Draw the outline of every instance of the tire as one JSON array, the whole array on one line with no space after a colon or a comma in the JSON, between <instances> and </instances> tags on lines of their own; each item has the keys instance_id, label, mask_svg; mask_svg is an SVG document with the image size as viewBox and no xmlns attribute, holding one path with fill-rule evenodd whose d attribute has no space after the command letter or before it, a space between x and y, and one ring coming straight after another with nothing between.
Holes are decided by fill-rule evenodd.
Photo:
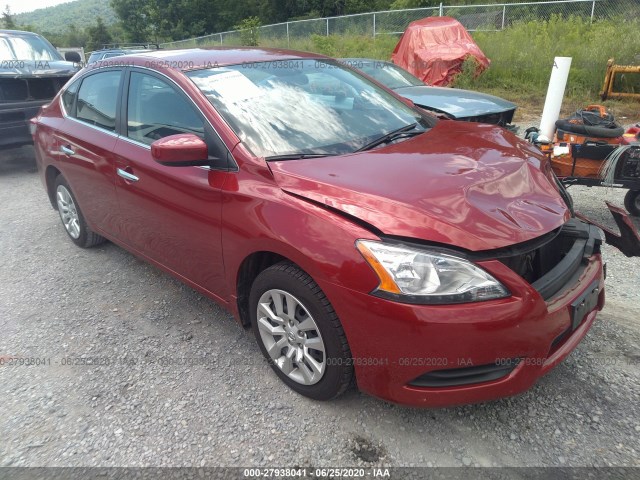
<instances>
[{"instance_id":1,"label":"tire","mask_svg":"<svg viewBox=\"0 0 640 480\"><path fill-rule=\"evenodd\" d=\"M105 242L104 238L94 232L88 227L78 203L73 193L66 180L62 175L57 175L55 182L55 190L56 206L65 230L72 241L78 246L82 248L89 248Z\"/></svg>"},{"instance_id":2,"label":"tire","mask_svg":"<svg viewBox=\"0 0 640 480\"><path fill-rule=\"evenodd\" d=\"M307 273L289 262L281 262L270 267L259 274L252 286L249 300L252 326L257 342L263 354L281 380L297 393L316 400L329 400L340 395L350 386L353 376L351 354L343 328L333 308L320 288ZM289 317L289 310L293 310L293 314Z\"/></svg>"},{"instance_id":3,"label":"tire","mask_svg":"<svg viewBox=\"0 0 640 480\"><path fill-rule=\"evenodd\" d=\"M616 126L611 128L606 127L577 124L572 123L566 120L559 120L555 122L557 128L566 132L589 137L602 138L616 138L622 136L624 133L624 128L616 124Z\"/></svg>"},{"instance_id":4,"label":"tire","mask_svg":"<svg viewBox=\"0 0 640 480\"><path fill-rule=\"evenodd\" d=\"M630 214L634 216L640 216L640 190L629 190L625 196L624 203L625 207Z\"/></svg>"}]
</instances>

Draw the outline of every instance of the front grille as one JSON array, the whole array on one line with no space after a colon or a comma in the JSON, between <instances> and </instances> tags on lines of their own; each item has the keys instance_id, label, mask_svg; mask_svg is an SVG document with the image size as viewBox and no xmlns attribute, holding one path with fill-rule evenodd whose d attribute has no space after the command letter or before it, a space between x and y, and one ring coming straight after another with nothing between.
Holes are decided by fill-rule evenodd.
<instances>
[{"instance_id":1,"label":"front grille","mask_svg":"<svg viewBox=\"0 0 640 480\"><path fill-rule=\"evenodd\" d=\"M14 123L19 122L24 122L26 119L24 111L17 112L13 112L5 113L0 112L0 124Z\"/></svg>"},{"instance_id":2,"label":"front grille","mask_svg":"<svg viewBox=\"0 0 640 480\"><path fill-rule=\"evenodd\" d=\"M453 369L438 370L429 372L418 377L409 383L408 386L419 387L448 387L482 383L497 380L507 376L516 368L521 360L517 358L505 360L491 364Z\"/></svg>"},{"instance_id":3,"label":"front grille","mask_svg":"<svg viewBox=\"0 0 640 480\"><path fill-rule=\"evenodd\" d=\"M51 100L71 77L45 77L43 78L0 78L0 102L4 103L41 100Z\"/></svg>"},{"instance_id":4,"label":"front grille","mask_svg":"<svg viewBox=\"0 0 640 480\"><path fill-rule=\"evenodd\" d=\"M23 79L0 79L0 101L10 102L13 101L27 101L29 96L28 89L28 83Z\"/></svg>"}]
</instances>

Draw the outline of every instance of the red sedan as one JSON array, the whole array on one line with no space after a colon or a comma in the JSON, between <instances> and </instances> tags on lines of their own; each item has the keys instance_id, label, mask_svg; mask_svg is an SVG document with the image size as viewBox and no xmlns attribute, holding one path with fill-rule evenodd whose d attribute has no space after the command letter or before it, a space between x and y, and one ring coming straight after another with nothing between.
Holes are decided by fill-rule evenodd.
<instances>
[{"instance_id":1,"label":"red sedan","mask_svg":"<svg viewBox=\"0 0 640 480\"><path fill-rule=\"evenodd\" d=\"M361 390L390 401L415 406L439 406L484 401L523 392L571 352L585 335L605 301L599 230L573 217L570 198L555 178L546 159L536 149L498 126L437 120L360 73L329 58L302 53L254 48L149 52L95 64L78 73L32 122L38 165L45 188L72 242L86 248L108 239L161 268L229 309L243 326L253 328L258 344L277 375L296 392L320 400L334 398L355 382Z\"/></svg>"}]
</instances>

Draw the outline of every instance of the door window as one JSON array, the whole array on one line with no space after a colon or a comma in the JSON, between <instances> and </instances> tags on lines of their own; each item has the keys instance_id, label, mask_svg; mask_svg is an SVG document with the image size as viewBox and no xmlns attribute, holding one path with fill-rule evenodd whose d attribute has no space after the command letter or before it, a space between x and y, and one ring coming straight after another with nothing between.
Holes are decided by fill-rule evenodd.
<instances>
[{"instance_id":1,"label":"door window","mask_svg":"<svg viewBox=\"0 0 640 480\"><path fill-rule=\"evenodd\" d=\"M75 117L74 105L80 83L79 81L76 81L67 88L64 92L62 96L62 101L64 108L65 112L70 116Z\"/></svg>"},{"instance_id":2,"label":"door window","mask_svg":"<svg viewBox=\"0 0 640 480\"><path fill-rule=\"evenodd\" d=\"M77 119L110 131L115 131L116 119L116 110L118 99L118 91L120 82L121 72L112 70L88 76L83 80L78 93L77 107L77 111L76 115Z\"/></svg>"},{"instance_id":3,"label":"door window","mask_svg":"<svg viewBox=\"0 0 640 480\"><path fill-rule=\"evenodd\" d=\"M132 72L130 80L128 104L127 131L127 136L133 140L149 145L159 139L172 135L184 133L192 133L204 139L204 121L202 117L192 104L172 85L154 76L136 72Z\"/></svg>"}]
</instances>

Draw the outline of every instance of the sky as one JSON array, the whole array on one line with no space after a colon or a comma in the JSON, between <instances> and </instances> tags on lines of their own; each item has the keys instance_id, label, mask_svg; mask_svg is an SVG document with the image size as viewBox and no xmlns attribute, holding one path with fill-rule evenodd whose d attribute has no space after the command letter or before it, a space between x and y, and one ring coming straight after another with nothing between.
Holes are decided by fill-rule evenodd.
<instances>
[{"instance_id":1,"label":"sky","mask_svg":"<svg viewBox=\"0 0 640 480\"><path fill-rule=\"evenodd\" d=\"M14 14L32 11L40 8L44 8L68 2L73 0L0 0L0 10L4 11L8 4L11 11Z\"/></svg>"}]
</instances>

